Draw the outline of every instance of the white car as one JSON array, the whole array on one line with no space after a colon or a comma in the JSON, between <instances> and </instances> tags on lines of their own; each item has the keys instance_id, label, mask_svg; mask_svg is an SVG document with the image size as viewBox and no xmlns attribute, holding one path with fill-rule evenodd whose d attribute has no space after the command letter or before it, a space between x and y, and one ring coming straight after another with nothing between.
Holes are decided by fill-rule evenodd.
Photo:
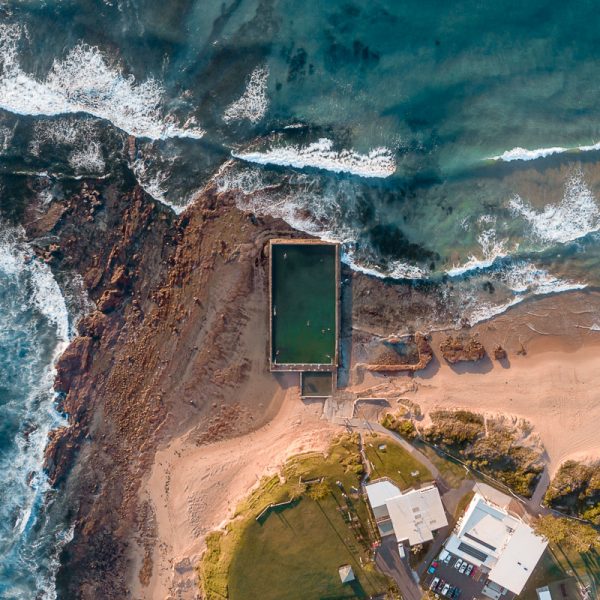
<instances>
[{"instance_id":1,"label":"white car","mask_svg":"<svg viewBox=\"0 0 600 600\"><path fill-rule=\"evenodd\" d=\"M440 580L439 577L435 577L431 583L430 586L430 590L435 590L435 589L439 583Z\"/></svg>"},{"instance_id":2,"label":"white car","mask_svg":"<svg viewBox=\"0 0 600 600\"><path fill-rule=\"evenodd\" d=\"M470 576L472 571L473 571L474 566L471 564L469 564L465 573L468 576Z\"/></svg>"},{"instance_id":3,"label":"white car","mask_svg":"<svg viewBox=\"0 0 600 600\"><path fill-rule=\"evenodd\" d=\"M454 566L454 568L458 570L461 566L463 564L463 560L459 558L456 562Z\"/></svg>"},{"instance_id":4,"label":"white car","mask_svg":"<svg viewBox=\"0 0 600 600\"><path fill-rule=\"evenodd\" d=\"M443 589L441 593L441 594L445 596L450 588L450 585L448 584L446 584Z\"/></svg>"},{"instance_id":5,"label":"white car","mask_svg":"<svg viewBox=\"0 0 600 600\"><path fill-rule=\"evenodd\" d=\"M443 563L447 565L450 561L451 557L450 553L443 549L439 556L438 560Z\"/></svg>"},{"instance_id":6,"label":"white car","mask_svg":"<svg viewBox=\"0 0 600 600\"><path fill-rule=\"evenodd\" d=\"M463 562L459 569L459 573L463 574L464 573L466 569L468 564L467 562Z\"/></svg>"}]
</instances>

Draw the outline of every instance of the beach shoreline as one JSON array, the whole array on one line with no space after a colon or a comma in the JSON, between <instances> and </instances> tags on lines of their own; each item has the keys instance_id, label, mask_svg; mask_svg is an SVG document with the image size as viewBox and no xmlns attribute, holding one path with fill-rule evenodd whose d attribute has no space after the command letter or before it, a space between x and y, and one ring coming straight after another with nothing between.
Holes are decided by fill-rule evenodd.
<instances>
[{"instance_id":1,"label":"beach shoreline","mask_svg":"<svg viewBox=\"0 0 600 600\"><path fill-rule=\"evenodd\" d=\"M56 272L79 273L98 309L80 323L79 333L59 361L57 387L62 392L61 409L69 414L69 426L54 433L46 452L46 469L75 516L74 536L64 549L56 585L63 594L84 590L83 598L105 597L164 598L175 588L179 598L194 598L197 591L196 567L207 531L223 524L262 474L275 472L285 458L304 449L323 449L340 426L323 419L321 403L300 401L297 375L271 373L268 368L268 292L265 248L270 238L306 237L278 219L255 217L236 208L233 196L208 187L182 215L174 215L136 188L123 193L115 182L82 184L81 193L61 203L29 208L27 231L39 254ZM368 356L371 340L393 336L430 321L438 307L425 290L376 278L342 267L342 391L356 395L372 387L415 400L425 413L437 407L478 409L490 414L505 413L529 419L546 446L552 471L567 456L598 456L593 427L598 415L592 392L597 382L594 369L600 343L594 316L600 313L600 293L593 290L574 291L528 301L471 328L458 326L450 332L479 337L489 354L482 362L449 367L438 351L445 332L432 333L433 362L413 375L362 374L354 367ZM508 352L508 366L490 357L498 343ZM190 482L171 483L173 475L187 474ZM569 426L569 437L561 439L558 427ZM201 466L208 455L212 461L210 468ZM48 246L49 233L57 243ZM547 402L557 388L557 398ZM250 448L258 449L254 460Z\"/></svg>"},{"instance_id":2,"label":"beach shoreline","mask_svg":"<svg viewBox=\"0 0 600 600\"><path fill-rule=\"evenodd\" d=\"M396 408L392 398L408 399L420 406L426 423L430 411L438 409L465 409L491 416L502 415L529 422L545 447L549 472L552 476L565 459L589 460L600 457L600 445L594 425L600 420L600 403L594 390L600 388L600 375L596 369L600 356L600 332L575 328L571 335L537 333L529 327L533 306L542 314L549 298L480 324L468 332L480 339L490 354L501 340L508 353L507 361L490 359L451 366L441 356L439 345L447 333L439 332L432 335L434 358L427 368L414 374L364 373L348 385L344 391L371 396L374 391L389 399L389 410ZM147 588L135 581L136 597L147 599L178 598L196 598L197 574L195 570L203 551L206 534L215 529L222 529L234 515L236 504L249 494L263 476L275 473L292 454L308 450L324 450L333 435L344 430L342 425L325 419L319 402L304 403L300 398L297 377L289 373L285 388L280 388L273 400L280 409L266 425L242 436L199 447L191 443L185 433L157 453L150 475L141 487L140 497L153 502L156 510L158 544L155 549L155 569ZM580 302L590 306L590 293L564 297L560 301L577 313ZM169 482L168 494L164 489L165 480ZM593 302L600 300L594 292Z\"/></svg>"}]
</instances>

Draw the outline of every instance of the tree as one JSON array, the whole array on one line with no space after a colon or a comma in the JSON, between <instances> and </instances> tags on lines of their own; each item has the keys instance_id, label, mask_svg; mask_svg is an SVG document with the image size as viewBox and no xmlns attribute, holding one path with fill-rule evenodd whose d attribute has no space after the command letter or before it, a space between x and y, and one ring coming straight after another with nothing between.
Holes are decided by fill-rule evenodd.
<instances>
[{"instance_id":1,"label":"tree","mask_svg":"<svg viewBox=\"0 0 600 600\"><path fill-rule=\"evenodd\" d=\"M324 480L311 487L308 495L312 499L316 501L323 500L329 494L330 490L328 483Z\"/></svg>"},{"instance_id":2,"label":"tree","mask_svg":"<svg viewBox=\"0 0 600 600\"><path fill-rule=\"evenodd\" d=\"M600 548L600 543L598 532L590 525L562 517L555 517L551 515L547 515L539 518L534 526L536 533L545 537L551 542L559 545L563 545L568 548L580 553L586 552L593 548Z\"/></svg>"}]
</instances>

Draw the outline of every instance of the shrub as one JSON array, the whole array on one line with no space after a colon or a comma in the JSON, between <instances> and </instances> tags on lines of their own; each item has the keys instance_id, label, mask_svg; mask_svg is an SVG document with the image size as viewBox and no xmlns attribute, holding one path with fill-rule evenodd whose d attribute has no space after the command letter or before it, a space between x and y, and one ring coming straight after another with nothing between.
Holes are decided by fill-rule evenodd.
<instances>
[{"instance_id":1,"label":"shrub","mask_svg":"<svg viewBox=\"0 0 600 600\"><path fill-rule=\"evenodd\" d=\"M386 428L397 433L404 438L408 440L413 440L417 434L416 429L412 420L403 418L398 418L393 415L388 413L383 417L381 424Z\"/></svg>"}]
</instances>

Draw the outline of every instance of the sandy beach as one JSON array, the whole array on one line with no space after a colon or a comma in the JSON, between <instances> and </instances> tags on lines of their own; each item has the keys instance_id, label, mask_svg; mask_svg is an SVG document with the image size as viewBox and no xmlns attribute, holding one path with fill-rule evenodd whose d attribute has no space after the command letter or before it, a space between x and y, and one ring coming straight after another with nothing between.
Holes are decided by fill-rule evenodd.
<instances>
[{"instance_id":1,"label":"sandy beach","mask_svg":"<svg viewBox=\"0 0 600 600\"><path fill-rule=\"evenodd\" d=\"M321 403L302 403L297 386L292 386L279 389L274 400L280 404L280 409L269 423L248 435L204 446L197 446L185 435L172 441L168 447L158 452L150 475L143 489L144 498L151 500L156 513L158 543L155 548L153 576L149 586L143 590L138 587L134 597L147 598L196 598L197 586L194 569L202 554L206 534L222 525L233 516L236 506L259 482L262 476L274 473L290 456L307 451L325 451L336 427L321 419Z\"/></svg>"},{"instance_id":2,"label":"sandy beach","mask_svg":"<svg viewBox=\"0 0 600 600\"><path fill-rule=\"evenodd\" d=\"M585 325L573 326L573 314L587 315L588 311L580 311L580 303L588 307L597 301L597 297L570 295L559 300L571 310L570 325L559 319L549 319L545 311L548 299L515 310L496 319L479 325L470 332L478 336L489 351L500 341L508 352L508 360L500 362L488 357L478 362L452 366L445 362L439 351L439 342L446 334L435 333L432 340L435 356L427 368L413 376L364 373L345 389L357 396L379 394L387 398L392 411L398 398L410 399L420 405L426 423L428 411L440 408L463 408L491 415L502 414L528 420L544 445L551 475L568 458L586 459L600 457L600 438L596 432L600 419L600 373L597 368L600 360L600 333ZM287 373L269 404L276 414L267 424L241 437L198 446L189 434L182 434L157 453L151 472L141 488L140 501L151 501L155 511L157 543L154 550L152 577L149 586L142 588L137 581L136 598L146 599L197 598L197 582L194 568L202 554L206 533L225 524L233 515L236 505L255 486L262 476L275 472L289 456L307 450L324 450L333 433L342 428L323 419L321 402L304 403L300 398L297 375Z\"/></svg>"}]
</instances>

